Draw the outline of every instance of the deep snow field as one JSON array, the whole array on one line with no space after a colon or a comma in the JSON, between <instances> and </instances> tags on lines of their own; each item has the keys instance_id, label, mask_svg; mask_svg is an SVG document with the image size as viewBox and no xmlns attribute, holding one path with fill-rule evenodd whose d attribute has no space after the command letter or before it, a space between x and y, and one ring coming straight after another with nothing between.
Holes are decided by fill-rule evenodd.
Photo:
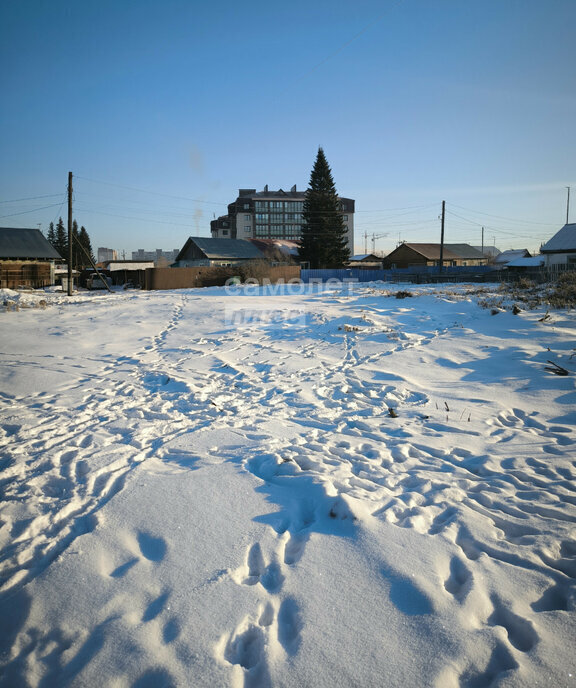
<instances>
[{"instance_id":1,"label":"deep snow field","mask_svg":"<svg viewBox=\"0 0 576 688\"><path fill-rule=\"evenodd\" d=\"M410 688L576 686L576 318L573 311L500 311L481 308L471 286L366 285L265 288L251 286L158 292L16 294L3 289L0 299L20 303L20 311L0 310L0 683L1 687L159 688L163 687ZM569 370L564 377L547 370L549 359ZM412 291L412 298L394 298L399 289ZM46 308L24 308L43 299Z\"/></svg>"}]
</instances>

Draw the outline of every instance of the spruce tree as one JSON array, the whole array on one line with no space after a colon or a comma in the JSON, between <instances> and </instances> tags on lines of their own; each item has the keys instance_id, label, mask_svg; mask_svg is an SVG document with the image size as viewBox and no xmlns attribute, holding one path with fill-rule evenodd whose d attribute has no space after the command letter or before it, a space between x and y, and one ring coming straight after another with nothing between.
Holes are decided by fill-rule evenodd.
<instances>
[{"instance_id":1,"label":"spruce tree","mask_svg":"<svg viewBox=\"0 0 576 688\"><path fill-rule=\"evenodd\" d=\"M67 232L64 226L62 218L60 217L55 231L56 233L56 238L54 247L61 256L63 260L67 262L68 258L68 239Z\"/></svg>"},{"instance_id":2,"label":"spruce tree","mask_svg":"<svg viewBox=\"0 0 576 688\"><path fill-rule=\"evenodd\" d=\"M79 241L84 250L81 251L82 257L82 262L84 265L88 265L90 261L88 260L88 254L92 260L92 262L96 262L94 256L89 235L85 227L81 226L79 234Z\"/></svg>"},{"instance_id":3,"label":"spruce tree","mask_svg":"<svg viewBox=\"0 0 576 688\"><path fill-rule=\"evenodd\" d=\"M316 160L311 175L303 207L303 221L302 234L299 249L299 257L301 261L310 263L310 269L341 268L349 260L350 254L347 239L347 235L340 207L340 201L337 195L331 171L322 148L319 148Z\"/></svg>"},{"instance_id":4,"label":"spruce tree","mask_svg":"<svg viewBox=\"0 0 576 688\"><path fill-rule=\"evenodd\" d=\"M83 266L84 261L84 257L82 249L80 245L79 236L78 225L76 220L74 220L72 226L72 265L73 269L81 270Z\"/></svg>"},{"instance_id":5,"label":"spruce tree","mask_svg":"<svg viewBox=\"0 0 576 688\"><path fill-rule=\"evenodd\" d=\"M56 234L53 222L50 222L46 237L50 243L55 249L56 241Z\"/></svg>"}]
</instances>

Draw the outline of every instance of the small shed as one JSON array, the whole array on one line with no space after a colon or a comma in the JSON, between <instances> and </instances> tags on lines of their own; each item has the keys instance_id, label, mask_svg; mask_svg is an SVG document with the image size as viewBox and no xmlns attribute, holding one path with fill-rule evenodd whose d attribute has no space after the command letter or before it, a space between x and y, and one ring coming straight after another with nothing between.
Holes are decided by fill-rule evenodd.
<instances>
[{"instance_id":1,"label":"small shed","mask_svg":"<svg viewBox=\"0 0 576 688\"><path fill-rule=\"evenodd\" d=\"M360 254L352 256L351 257L348 262L348 267L364 269L382 268L383 259L372 253L367 254Z\"/></svg>"},{"instance_id":2,"label":"small shed","mask_svg":"<svg viewBox=\"0 0 576 688\"><path fill-rule=\"evenodd\" d=\"M0 288L16 288L20 286L26 286L34 288L41 288L54 284L54 277L55 263L63 259L38 229L28 228L1 228L0 230Z\"/></svg>"}]
</instances>

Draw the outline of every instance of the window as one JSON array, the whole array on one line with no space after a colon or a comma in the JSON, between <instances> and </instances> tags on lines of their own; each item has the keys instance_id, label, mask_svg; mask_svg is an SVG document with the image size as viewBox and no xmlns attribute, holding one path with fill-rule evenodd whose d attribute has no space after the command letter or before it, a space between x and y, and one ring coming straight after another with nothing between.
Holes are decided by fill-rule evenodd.
<instances>
[{"instance_id":1,"label":"window","mask_svg":"<svg viewBox=\"0 0 576 688\"><path fill-rule=\"evenodd\" d=\"M342 217L343 221L347 222L348 220L348 215L343 215Z\"/></svg>"},{"instance_id":2,"label":"window","mask_svg":"<svg viewBox=\"0 0 576 688\"><path fill-rule=\"evenodd\" d=\"M222 235L225 236L227 236L229 234L228 230L224 229L222 231Z\"/></svg>"},{"instance_id":3,"label":"window","mask_svg":"<svg viewBox=\"0 0 576 688\"><path fill-rule=\"evenodd\" d=\"M245 203L243 206L244 211L245 210L249 210L250 209L250 205L249 203Z\"/></svg>"},{"instance_id":4,"label":"window","mask_svg":"<svg viewBox=\"0 0 576 688\"><path fill-rule=\"evenodd\" d=\"M247 214L245 214L245 222L250 222L251 220L251 215Z\"/></svg>"},{"instance_id":5,"label":"window","mask_svg":"<svg viewBox=\"0 0 576 688\"><path fill-rule=\"evenodd\" d=\"M252 228L251 229L251 225L246 225L244 228L244 232L246 233L250 233Z\"/></svg>"},{"instance_id":6,"label":"window","mask_svg":"<svg viewBox=\"0 0 576 688\"><path fill-rule=\"evenodd\" d=\"M269 220L269 214L267 213L256 213L256 221L260 223L267 223Z\"/></svg>"}]
</instances>

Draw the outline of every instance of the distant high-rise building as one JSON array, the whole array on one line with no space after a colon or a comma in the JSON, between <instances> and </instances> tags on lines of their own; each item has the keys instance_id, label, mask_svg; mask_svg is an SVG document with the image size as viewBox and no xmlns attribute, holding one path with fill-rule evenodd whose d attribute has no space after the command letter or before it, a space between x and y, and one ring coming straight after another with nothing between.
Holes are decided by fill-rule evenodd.
<instances>
[{"instance_id":1,"label":"distant high-rise building","mask_svg":"<svg viewBox=\"0 0 576 688\"><path fill-rule=\"evenodd\" d=\"M175 261L180 249L164 250L160 249L156 249L153 251L147 251L143 249L139 249L132 252L132 260L139 261L152 261L156 262L166 260L171 263Z\"/></svg>"},{"instance_id":2,"label":"distant high-rise building","mask_svg":"<svg viewBox=\"0 0 576 688\"><path fill-rule=\"evenodd\" d=\"M302 231L302 213L306 191L299 192L294 185L290 191L270 191L266 185L263 191L257 193L255 189L239 189L239 195L235 201L228 205L228 214L211 221L211 233L213 238L256 239L275 239L299 241ZM348 244L353 254L354 222L355 203L353 199L339 197L342 216L347 232Z\"/></svg>"},{"instance_id":3,"label":"distant high-rise building","mask_svg":"<svg viewBox=\"0 0 576 688\"><path fill-rule=\"evenodd\" d=\"M102 262L114 260L117 260L117 251L109 248L99 247L97 250L97 261Z\"/></svg>"}]
</instances>

